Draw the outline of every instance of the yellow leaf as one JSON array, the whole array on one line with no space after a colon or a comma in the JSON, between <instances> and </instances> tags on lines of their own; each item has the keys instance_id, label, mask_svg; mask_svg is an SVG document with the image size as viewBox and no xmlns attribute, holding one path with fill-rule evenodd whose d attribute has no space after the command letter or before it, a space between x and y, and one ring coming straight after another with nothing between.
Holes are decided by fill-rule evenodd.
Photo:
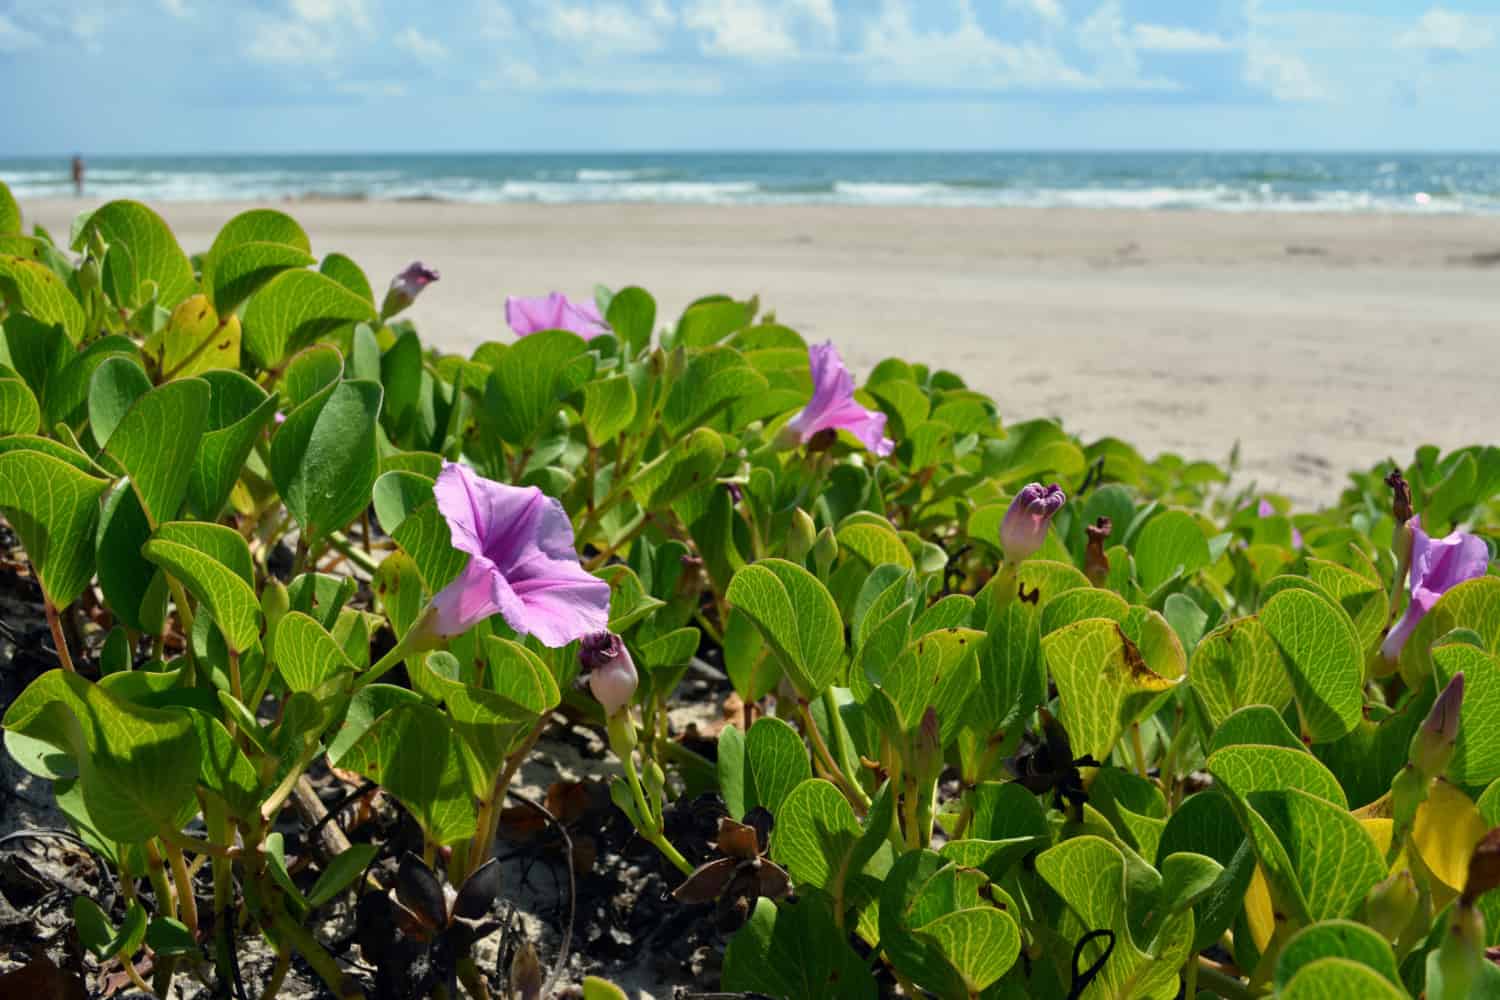
<instances>
[{"instance_id":1,"label":"yellow leaf","mask_svg":"<svg viewBox=\"0 0 1500 1000\"><path fill-rule=\"evenodd\" d=\"M1422 861L1433 875L1455 893L1461 892L1467 877L1468 864L1475 847L1489 829L1471 798L1445 780L1440 779L1433 782L1427 799L1417 811L1412 837Z\"/></svg>"},{"instance_id":2,"label":"yellow leaf","mask_svg":"<svg viewBox=\"0 0 1500 1000\"><path fill-rule=\"evenodd\" d=\"M1275 929L1274 909L1268 885L1261 866L1257 863L1245 896L1244 907L1253 942L1258 950L1263 953L1270 941Z\"/></svg>"}]
</instances>

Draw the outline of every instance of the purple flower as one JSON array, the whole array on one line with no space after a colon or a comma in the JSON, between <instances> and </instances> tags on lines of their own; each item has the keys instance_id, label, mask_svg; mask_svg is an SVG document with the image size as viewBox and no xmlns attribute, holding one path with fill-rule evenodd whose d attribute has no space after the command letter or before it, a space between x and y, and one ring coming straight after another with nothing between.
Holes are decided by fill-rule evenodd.
<instances>
[{"instance_id":1,"label":"purple flower","mask_svg":"<svg viewBox=\"0 0 1500 1000\"><path fill-rule=\"evenodd\" d=\"M1268 499L1262 498L1259 502L1257 509L1257 514L1261 519L1280 515L1277 510ZM1299 530L1294 525L1291 530L1291 540L1294 548L1302 548L1303 540Z\"/></svg>"},{"instance_id":2,"label":"purple flower","mask_svg":"<svg viewBox=\"0 0 1500 1000\"><path fill-rule=\"evenodd\" d=\"M1010 563L1018 563L1036 552L1044 542L1051 519L1064 504L1067 496L1056 483L1044 487L1038 483L1031 483L1021 489L1011 503L1001 525L1000 538L1005 560Z\"/></svg>"},{"instance_id":3,"label":"purple flower","mask_svg":"<svg viewBox=\"0 0 1500 1000\"><path fill-rule=\"evenodd\" d=\"M392 280L382 307L382 318L387 319L399 313L410 306L426 286L439 280L439 272L427 268L420 262L413 262L404 270L396 275Z\"/></svg>"},{"instance_id":4,"label":"purple flower","mask_svg":"<svg viewBox=\"0 0 1500 1000\"><path fill-rule=\"evenodd\" d=\"M1387 636L1381 649L1385 661L1393 663L1397 661L1406 642L1418 624L1443 594L1458 584L1486 574L1489 555L1486 543L1479 537L1460 531L1455 531L1440 540L1433 540L1423 531L1418 515L1406 523L1412 534L1410 566L1410 602L1404 614Z\"/></svg>"},{"instance_id":5,"label":"purple flower","mask_svg":"<svg viewBox=\"0 0 1500 1000\"><path fill-rule=\"evenodd\" d=\"M561 293L554 292L547 296L530 298L509 296L506 301L506 321L517 336L525 336L539 331L556 329L570 331L587 338L607 333L609 329L595 304L591 301L574 303Z\"/></svg>"},{"instance_id":6,"label":"purple flower","mask_svg":"<svg viewBox=\"0 0 1500 1000\"><path fill-rule=\"evenodd\" d=\"M853 380L832 342L809 346L809 359L814 389L811 401L785 425L785 430L806 444L821 431L847 430L864 444L867 449L878 456L887 456L894 450L894 442L884 435L887 418L883 413L866 409L853 399L854 387Z\"/></svg>"},{"instance_id":7,"label":"purple flower","mask_svg":"<svg viewBox=\"0 0 1500 1000\"><path fill-rule=\"evenodd\" d=\"M592 693L604 709L606 717L611 717L630 704L638 683L638 675L632 659L622 639L612 632L603 631L584 637L580 646L579 658L583 667L588 670L588 682Z\"/></svg>"},{"instance_id":8,"label":"purple flower","mask_svg":"<svg viewBox=\"0 0 1500 1000\"><path fill-rule=\"evenodd\" d=\"M432 599L430 630L441 636L458 635L498 612L518 635L534 635L548 647L558 647L604 629L608 623L610 589L607 583L584 570L575 551L572 527L562 505L536 487L516 487L481 478L462 465L445 462L433 490L439 510L448 522L454 547L471 555L464 572Z\"/></svg>"}]
</instances>

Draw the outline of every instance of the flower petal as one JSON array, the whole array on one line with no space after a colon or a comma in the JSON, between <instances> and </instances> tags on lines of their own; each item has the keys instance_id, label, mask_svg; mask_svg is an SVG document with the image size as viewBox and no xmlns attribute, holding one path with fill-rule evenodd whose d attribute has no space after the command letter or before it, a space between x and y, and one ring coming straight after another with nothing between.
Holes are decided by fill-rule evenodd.
<instances>
[{"instance_id":1,"label":"flower petal","mask_svg":"<svg viewBox=\"0 0 1500 1000\"><path fill-rule=\"evenodd\" d=\"M884 435L888 417L883 413L865 408L850 398L824 413L820 429L829 428L846 430L860 440L868 450L879 456L889 455L894 448L894 442Z\"/></svg>"},{"instance_id":2,"label":"flower petal","mask_svg":"<svg viewBox=\"0 0 1500 1000\"><path fill-rule=\"evenodd\" d=\"M461 574L431 599L431 606L435 616L430 627L435 634L446 637L461 635L478 623L509 608L515 609L520 606L519 600L491 562L482 556L472 556Z\"/></svg>"},{"instance_id":3,"label":"flower petal","mask_svg":"<svg viewBox=\"0 0 1500 1000\"><path fill-rule=\"evenodd\" d=\"M543 330L561 328L562 314L568 303L561 293L554 292L549 295L537 297L524 297L508 296L506 302L506 322L519 337Z\"/></svg>"},{"instance_id":4,"label":"flower petal","mask_svg":"<svg viewBox=\"0 0 1500 1000\"><path fill-rule=\"evenodd\" d=\"M454 547L469 554L487 556L504 573L508 562L523 555L516 543L523 542L530 525L529 510L543 494L535 487L521 488L495 482L480 476L460 463L445 462L434 486L434 495L439 511L448 522Z\"/></svg>"},{"instance_id":5,"label":"flower petal","mask_svg":"<svg viewBox=\"0 0 1500 1000\"><path fill-rule=\"evenodd\" d=\"M543 644L555 648L607 628L609 617L610 588L606 582L583 569L576 559L553 559L539 552L514 568L508 575L509 582L522 607L504 612L507 621L518 634L536 636Z\"/></svg>"}]
</instances>

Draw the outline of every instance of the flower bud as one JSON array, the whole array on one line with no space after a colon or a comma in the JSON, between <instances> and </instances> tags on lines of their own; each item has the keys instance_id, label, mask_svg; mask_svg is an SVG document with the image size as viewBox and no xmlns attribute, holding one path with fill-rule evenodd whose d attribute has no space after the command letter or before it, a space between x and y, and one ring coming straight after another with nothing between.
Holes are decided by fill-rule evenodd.
<instances>
[{"instance_id":1,"label":"flower bud","mask_svg":"<svg viewBox=\"0 0 1500 1000\"><path fill-rule=\"evenodd\" d=\"M817 537L817 528L811 516L801 507L794 509L786 546L786 558L794 562L801 563L815 544Z\"/></svg>"},{"instance_id":2,"label":"flower bud","mask_svg":"<svg viewBox=\"0 0 1500 1000\"><path fill-rule=\"evenodd\" d=\"M935 709L929 705L923 715L915 738L913 769L916 779L922 783L929 783L936 780L943 768L943 760L940 725Z\"/></svg>"},{"instance_id":3,"label":"flower bud","mask_svg":"<svg viewBox=\"0 0 1500 1000\"><path fill-rule=\"evenodd\" d=\"M1434 703L1428 715L1412 739L1409 750L1409 762L1425 778L1439 777L1445 772L1454 752L1458 731L1464 692L1464 673L1458 672L1452 678Z\"/></svg>"},{"instance_id":4,"label":"flower bud","mask_svg":"<svg viewBox=\"0 0 1500 1000\"><path fill-rule=\"evenodd\" d=\"M1410 924L1420 900L1414 877L1409 870L1403 869L1375 885L1367 895L1365 903L1365 923L1388 941L1395 941Z\"/></svg>"},{"instance_id":5,"label":"flower bud","mask_svg":"<svg viewBox=\"0 0 1500 1000\"><path fill-rule=\"evenodd\" d=\"M91 256L85 258L78 268L77 275L80 290L87 296L101 289L101 267L98 259Z\"/></svg>"},{"instance_id":6,"label":"flower bud","mask_svg":"<svg viewBox=\"0 0 1500 1000\"><path fill-rule=\"evenodd\" d=\"M839 547L831 527L824 527L818 534L814 543L812 553L818 576L825 580L837 555Z\"/></svg>"},{"instance_id":7,"label":"flower bud","mask_svg":"<svg viewBox=\"0 0 1500 1000\"><path fill-rule=\"evenodd\" d=\"M1005 559L1008 563L1017 563L1029 557L1042 546L1052 518L1066 501L1066 495L1056 483L1045 487L1037 482L1024 487L1013 500L1004 518L1000 531L1000 539Z\"/></svg>"},{"instance_id":8,"label":"flower bud","mask_svg":"<svg viewBox=\"0 0 1500 1000\"><path fill-rule=\"evenodd\" d=\"M621 638L614 633L605 631L590 635L581 640L579 656L582 666L589 671L588 682L592 693L604 709L607 718L614 716L630 704L638 683L638 675L632 659Z\"/></svg>"},{"instance_id":9,"label":"flower bud","mask_svg":"<svg viewBox=\"0 0 1500 1000\"><path fill-rule=\"evenodd\" d=\"M439 273L425 267L419 262L414 262L393 278L382 306L381 319L388 319L400 313L411 305L426 286L439 280Z\"/></svg>"},{"instance_id":10,"label":"flower bud","mask_svg":"<svg viewBox=\"0 0 1500 1000\"><path fill-rule=\"evenodd\" d=\"M1434 1000L1455 1000L1468 997L1480 974L1485 957L1485 922L1482 913L1470 903L1460 900L1450 911L1448 923L1437 957L1437 966L1441 974L1441 991L1429 990L1427 995Z\"/></svg>"}]
</instances>

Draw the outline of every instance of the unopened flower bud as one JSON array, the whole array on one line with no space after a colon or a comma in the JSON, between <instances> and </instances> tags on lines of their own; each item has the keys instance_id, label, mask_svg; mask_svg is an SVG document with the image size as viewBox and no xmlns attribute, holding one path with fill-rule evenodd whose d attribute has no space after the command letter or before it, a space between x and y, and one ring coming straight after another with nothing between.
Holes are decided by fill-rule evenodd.
<instances>
[{"instance_id":1,"label":"unopened flower bud","mask_svg":"<svg viewBox=\"0 0 1500 1000\"><path fill-rule=\"evenodd\" d=\"M582 666L589 671L588 682L592 693L604 709L607 718L614 716L630 704L638 683L638 675L632 659L619 635L606 631L590 635L581 640L579 656Z\"/></svg>"},{"instance_id":2,"label":"unopened flower bud","mask_svg":"<svg viewBox=\"0 0 1500 1000\"><path fill-rule=\"evenodd\" d=\"M1428 995L1435 1000L1455 1000L1471 996L1471 989L1478 980L1485 957L1485 922L1482 913L1470 903L1460 900L1450 911L1448 925L1438 952L1438 967L1441 972L1441 998L1430 989Z\"/></svg>"},{"instance_id":3,"label":"unopened flower bud","mask_svg":"<svg viewBox=\"0 0 1500 1000\"><path fill-rule=\"evenodd\" d=\"M913 770L919 782L926 783L934 781L942 770L943 764L941 734L939 722L935 709L929 706L923 714L915 739Z\"/></svg>"},{"instance_id":4,"label":"unopened flower bud","mask_svg":"<svg viewBox=\"0 0 1500 1000\"><path fill-rule=\"evenodd\" d=\"M799 506L793 511L791 524L786 547L786 558L794 562L801 563L815 544L817 536L817 528L811 516Z\"/></svg>"},{"instance_id":5,"label":"unopened flower bud","mask_svg":"<svg viewBox=\"0 0 1500 1000\"><path fill-rule=\"evenodd\" d=\"M839 547L831 527L824 527L818 534L814 543L812 553L818 576L822 578L826 578L838 553Z\"/></svg>"},{"instance_id":6,"label":"unopened flower bud","mask_svg":"<svg viewBox=\"0 0 1500 1000\"><path fill-rule=\"evenodd\" d=\"M1410 924L1420 900L1414 877L1409 870L1403 869L1375 885L1367 895L1365 903L1365 923L1388 941L1395 941Z\"/></svg>"},{"instance_id":7,"label":"unopened flower bud","mask_svg":"<svg viewBox=\"0 0 1500 1000\"><path fill-rule=\"evenodd\" d=\"M1500 887L1500 826L1490 830L1475 848L1471 856L1463 895L1463 899L1472 904L1487 892Z\"/></svg>"},{"instance_id":8,"label":"unopened flower bud","mask_svg":"<svg viewBox=\"0 0 1500 1000\"><path fill-rule=\"evenodd\" d=\"M439 280L439 273L424 266L419 262L414 262L393 278L383 304L381 314L381 319L389 319L411 306L421 292L430 284Z\"/></svg>"},{"instance_id":9,"label":"unopened flower bud","mask_svg":"<svg viewBox=\"0 0 1500 1000\"><path fill-rule=\"evenodd\" d=\"M85 258L79 267L77 273L79 288L87 296L101 289L101 269L99 260L91 256Z\"/></svg>"},{"instance_id":10,"label":"unopened flower bud","mask_svg":"<svg viewBox=\"0 0 1500 1000\"><path fill-rule=\"evenodd\" d=\"M1021 489L1012 502L1004 518L1000 531L1000 539L1006 562L1014 564L1026 559L1038 550L1045 540L1048 527L1053 517L1066 501L1066 495L1056 483L1045 487L1038 483L1031 483Z\"/></svg>"},{"instance_id":11,"label":"unopened flower bud","mask_svg":"<svg viewBox=\"0 0 1500 1000\"><path fill-rule=\"evenodd\" d=\"M1409 762L1423 777L1432 778L1440 776L1445 772L1454 752L1458 731L1464 692L1464 673L1458 672L1452 678L1434 703L1428 715L1412 739L1409 750Z\"/></svg>"}]
</instances>

